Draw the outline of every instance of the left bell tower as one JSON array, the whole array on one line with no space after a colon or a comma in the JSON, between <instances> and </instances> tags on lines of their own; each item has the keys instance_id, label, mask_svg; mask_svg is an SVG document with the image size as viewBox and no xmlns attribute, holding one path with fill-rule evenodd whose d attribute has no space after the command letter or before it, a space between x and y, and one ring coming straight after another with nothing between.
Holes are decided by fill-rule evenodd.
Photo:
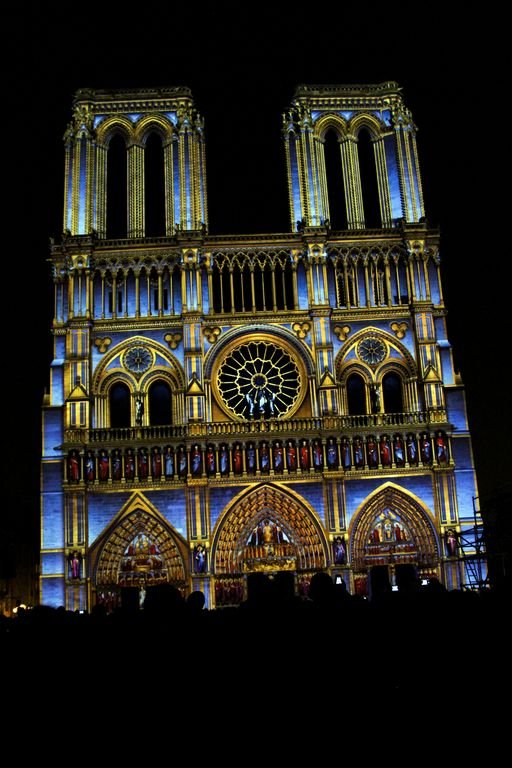
<instances>
[{"instance_id":1,"label":"left bell tower","mask_svg":"<svg viewBox=\"0 0 512 768\"><path fill-rule=\"evenodd\" d=\"M108 198L109 153L113 137L120 138L126 166L126 236L132 238L146 237L147 180L148 176L147 141L155 133L161 141L161 157L165 194L165 230L162 235L171 236L180 230L198 230L207 228L205 156L202 119L195 109L190 90L183 87L129 91L114 91L82 89L75 94L72 119L65 133L65 180L64 231L74 236L96 233L100 239L107 237L107 210L111 202Z\"/></svg>"},{"instance_id":2,"label":"left bell tower","mask_svg":"<svg viewBox=\"0 0 512 768\"><path fill-rule=\"evenodd\" d=\"M54 283L53 354L49 390L44 399L42 421L40 597L44 604L85 611L90 605L89 541L95 539L94 526L109 505L109 493L125 463L130 474L133 447L125 454L125 440L140 435L143 424L148 424L150 391L155 424L155 397L164 392L167 432L171 429L171 397L173 423L182 422L184 409L179 395L185 383L174 379L168 369L181 373L183 365L173 354L183 337L187 339L186 363L190 381L198 366L197 319L201 290L196 249L189 247L205 238L208 224L203 120L195 108L190 89L181 87L111 91L82 89L75 93L71 120L64 135L65 162L63 235L60 243L53 243L51 257ZM141 354L151 361L153 380L143 385L141 369L134 369ZM96 445L96 438L104 439L106 433L93 431L106 425L115 427L116 446ZM196 419L201 417L202 395L188 394L187 403ZM110 362L104 365L105 392L93 384L108 351ZM133 482L144 478L142 465L135 463ZM155 437L150 427L143 437ZM190 314L181 321L182 309Z\"/></svg>"}]
</instances>

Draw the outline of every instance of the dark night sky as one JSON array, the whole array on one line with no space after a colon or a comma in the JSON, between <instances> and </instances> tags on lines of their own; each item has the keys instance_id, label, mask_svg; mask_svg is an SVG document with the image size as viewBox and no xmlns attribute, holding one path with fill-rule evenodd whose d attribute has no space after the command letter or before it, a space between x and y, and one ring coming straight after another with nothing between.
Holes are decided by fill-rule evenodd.
<instances>
[{"instance_id":1,"label":"dark night sky","mask_svg":"<svg viewBox=\"0 0 512 768\"><path fill-rule=\"evenodd\" d=\"M504 310L506 278L496 207L493 172L503 161L496 146L500 128L487 138L493 99L499 92L499 21L469 15L448 21L435 4L415 4L415 23L407 21L408 6L393 8L391 21L382 8L373 13L371 3L358 13L330 3L316 7L317 22L291 3L283 12L260 5L248 14L238 2L180 11L145 2L141 19L121 11L115 23L68 17L69 9L35 10L31 16L13 17L3 31L9 50L4 74L10 119L4 118L12 143L6 143L9 201L12 208L2 226L9 242L3 256L6 292L25 308L15 316L3 340L10 352L3 366L8 389L4 438L4 477L10 480L9 502L2 512L3 527L14 528L19 552L37 544L39 408L48 377L52 291L47 263L49 236L59 237L62 230L63 161L62 135L70 118L73 92L80 87L114 88L188 84L205 119L210 232L215 233L287 231L289 226L281 118L298 83L342 83L399 81L416 123L428 222L441 227L444 289L449 315L449 334L466 388L482 497L504 483L509 465L510 409L501 377L509 323ZM479 158L473 151L476 143L482 142L486 153ZM94 15L94 7L81 5L84 14Z\"/></svg>"}]
</instances>

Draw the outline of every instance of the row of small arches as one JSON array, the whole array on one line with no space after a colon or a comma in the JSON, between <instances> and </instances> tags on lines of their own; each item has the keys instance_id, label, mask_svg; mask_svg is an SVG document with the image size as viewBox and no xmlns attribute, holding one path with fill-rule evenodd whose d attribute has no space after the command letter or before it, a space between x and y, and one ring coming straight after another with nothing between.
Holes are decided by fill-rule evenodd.
<instances>
[{"instance_id":1,"label":"row of small arches","mask_svg":"<svg viewBox=\"0 0 512 768\"><path fill-rule=\"evenodd\" d=\"M379 436L371 435L337 439L331 436L323 443L321 439L280 440L227 444L216 445L209 443L204 447L198 443L188 448L182 444L175 449L171 446L146 448L107 451L101 448L97 454L89 449L83 457L75 448L68 453L67 478L69 482L80 482L135 480L186 478L190 476L236 475L275 472L318 471L344 469L372 469L437 464L441 466L448 464L450 459L449 441L445 432L439 430L433 437L427 432L389 435L384 433Z\"/></svg>"}]
</instances>

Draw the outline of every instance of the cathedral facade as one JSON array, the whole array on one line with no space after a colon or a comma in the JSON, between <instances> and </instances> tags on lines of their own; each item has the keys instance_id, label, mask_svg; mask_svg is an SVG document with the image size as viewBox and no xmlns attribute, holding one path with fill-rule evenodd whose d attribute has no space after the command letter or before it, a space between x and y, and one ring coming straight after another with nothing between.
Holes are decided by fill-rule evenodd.
<instances>
[{"instance_id":1,"label":"cathedral facade","mask_svg":"<svg viewBox=\"0 0 512 768\"><path fill-rule=\"evenodd\" d=\"M151 586L170 582L185 593L202 589L211 608L238 604L245 598L249 574L289 572L297 595L306 596L313 573L326 570L351 593L365 596L435 578L454 589L469 580L459 550L460 537L472 527L476 481L462 384L453 367L440 275L439 232L426 226L414 124L397 83L364 86L300 86L283 121L290 210L290 231L264 235L208 235L204 126L187 88L126 91L78 90L65 140L64 234L51 253L54 282L54 354L43 412L40 602L73 610L140 604Z\"/></svg>"}]
</instances>

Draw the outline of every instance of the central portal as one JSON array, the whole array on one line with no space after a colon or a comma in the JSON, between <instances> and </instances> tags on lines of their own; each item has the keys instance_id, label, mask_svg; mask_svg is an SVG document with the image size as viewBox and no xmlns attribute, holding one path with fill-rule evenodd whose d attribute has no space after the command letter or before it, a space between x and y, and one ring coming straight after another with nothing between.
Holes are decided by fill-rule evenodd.
<instances>
[{"instance_id":1,"label":"central portal","mask_svg":"<svg viewBox=\"0 0 512 768\"><path fill-rule=\"evenodd\" d=\"M247 575L253 573L266 573L272 575L282 571L294 573L297 593L303 593L315 572L327 568L327 547L322 530L313 512L304 501L275 485L263 485L239 498L227 509L219 524L214 541L213 555L214 571L216 579L215 592L217 605L238 604L244 598Z\"/></svg>"}]
</instances>

